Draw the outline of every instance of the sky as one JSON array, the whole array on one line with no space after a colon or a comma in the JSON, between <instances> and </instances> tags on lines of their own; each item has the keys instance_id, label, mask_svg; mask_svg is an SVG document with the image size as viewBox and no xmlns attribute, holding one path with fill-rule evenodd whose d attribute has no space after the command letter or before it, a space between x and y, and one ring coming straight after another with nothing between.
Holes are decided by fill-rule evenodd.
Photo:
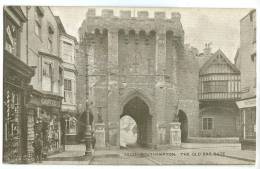
<instances>
[{"instance_id":1,"label":"sky","mask_svg":"<svg viewBox=\"0 0 260 169\"><path fill-rule=\"evenodd\" d=\"M154 11L166 11L166 17L170 17L170 12L179 12L181 15L181 21L185 34L184 43L189 44L198 49L201 53L205 47L205 43L212 43L212 53L219 49L223 51L230 60L232 62L234 62L234 58L240 42L240 19L247 15L251 9L230 9L224 8L220 9L214 8L148 8L113 8L115 16L119 14L119 10L126 9L131 10L133 14L140 10L145 10L149 11L149 17L153 17ZM50 7L55 15L60 16L67 33L78 38L78 29L85 18L88 7ZM96 10L96 14L99 15L101 14L102 7L98 7ZM105 9L110 9L106 7Z\"/></svg>"}]
</instances>

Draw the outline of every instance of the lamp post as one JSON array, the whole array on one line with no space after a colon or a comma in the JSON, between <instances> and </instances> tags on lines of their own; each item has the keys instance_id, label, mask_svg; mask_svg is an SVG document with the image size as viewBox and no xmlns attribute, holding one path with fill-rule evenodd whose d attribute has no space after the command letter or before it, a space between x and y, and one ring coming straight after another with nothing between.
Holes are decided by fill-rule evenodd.
<instances>
[{"instance_id":1,"label":"lamp post","mask_svg":"<svg viewBox=\"0 0 260 169\"><path fill-rule=\"evenodd\" d=\"M92 154L92 150L91 152L92 147L91 140L92 142L91 126L89 123L89 115L90 111L89 113L90 110L89 109L88 100L86 100L86 112L85 110L86 115L85 113L86 119L85 118L86 122L86 126L84 135L84 139L86 148L85 152L85 156L91 156Z\"/></svg>"},{"instance_id":2,"label":"lamp post","mask_svg":"<svg viewBox=\"0 0 260 169\"><path fill-rule=\"evenodd\" d=\"M86 67L86 98L86 102L85 115L85 125L84 140L86 149L85 152L85 156L91 156L92 154L92 150L91 152L92 146L92 139L91 128L91 124L89 124L89 116L90 110L88 100L88 82L88 67ZM88 45L91 45L87 42L88 38L86 33L83 39L82 46L83 44L84 53L87 63L86 61L86 65L88 65L88 50L87 52Z\"/></svg>"}]
</instances>

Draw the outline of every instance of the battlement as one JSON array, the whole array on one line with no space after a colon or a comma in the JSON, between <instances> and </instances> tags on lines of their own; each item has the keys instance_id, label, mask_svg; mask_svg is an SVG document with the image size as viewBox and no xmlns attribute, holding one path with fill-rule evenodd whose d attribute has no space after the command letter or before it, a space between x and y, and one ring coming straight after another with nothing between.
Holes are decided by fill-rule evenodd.
<instances>
[{"instance_id":1,"label":"battlement","mask_svg":"<svg viewBox=\"0 0 260 169\"><path fill-rule=\"evenodd\" d=\"M173 12L171 13L169 18L166 17L166 13L161 11L159 12L157 11L152 14L147 11L137 11L137 16L136 16L131 12L133 11L127 10L120 10L119 12L119 16L114 15L114 10L112 9L102 9L101 14L101 16L96 15L96 9L94 8L89 8L87 12L87 17L101 17L114 18L131 19L131 18L138 19L152 19L173 20L180 20L181 16L181 14L177 12ZM153 16L154 17L149 17L149 16Z\"/></svg>"},{"instance_id":2,"label":"battlement","mask_svg":"<svg viewBox=\"0 0 260 169\"><path fill-rule=\"evenodd\" d=\"M103 9L102 12L102 17L113 17L114 15L114 11L111 9Z\"/></svg>"},{"instance_id":3,"label":"battlement","mask_svg":"<svg viewBox=\"0 0 260 169\"><path fill-rule=\"evenodd\" d=\"M111 32L117 32L120 30L124 30L125 32L129 32L133 30L136 32L144 31L148 34L151 32L165 33L169 31L173 32L174 36L183 38L184 34L183 28L180 20L181 16L178 12L167 13L163 11L159 11L151 12L147 10L141 10L137 11L124 9L125 10L103 9L100 11L94 8L89 8L86 14L86 18L83 22L81 26L82 29L79 29L80 34L83 35L82 31L83 32L93 33L96 29L101 30L108 30Z\"/></svg>"},{"instance_id":4,"label":"battlement","mask_svg":"<svg viewBox=\"0 0 260 169\"><path fill-rule=\"evenodd\" d=\"M120 11L120 17L123 18L131 18L131 11Z\"/></svg>"},{"instance_id":5,"label":"battlement","mask_svg":"<svg viewBox=\"0 0 260 169\"><path fill-rule=\"evenodd\" d=\"M137 14L138 18L142 19L146 19L150 16L149 15L148 11L138 11Z\"/></svg>"},{"instance_id":6,"label":"battlement","mask_svg":"<svg viewBox=\"0 0 260 169\"><path fill-rule=\"evenodd\" d=\"M154 14L154 18L157 19L165 19L166 17L166 16L165 12L155 12Z\"/></svg>"}]
</instances>

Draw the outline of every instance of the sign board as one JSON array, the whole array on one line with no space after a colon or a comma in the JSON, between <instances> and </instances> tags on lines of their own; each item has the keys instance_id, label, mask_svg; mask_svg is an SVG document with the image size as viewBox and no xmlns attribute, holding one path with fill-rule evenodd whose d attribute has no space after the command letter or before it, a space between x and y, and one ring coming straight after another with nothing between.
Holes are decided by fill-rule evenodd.
<instances>
[{"instance_id":1,"label":"sign board","mask_svg":"<svg viewBox=\"0 0 260 169\"><path fill-rule=\"evenodd\" d=\"M256 98L252 98L250 99L238 101L236 102L237 106L241 109L244 108L255 107L256 105Z\"/></svg>"},{"instance_id":2,"label":"sign board","mask_svg":"<svg viewBox=\"0 0 260 169\"><path fill-rule=\"evenodd\" d=\"M46 106L59 107L60 105L60 101L55 100L51 99L43 98L41 100L41 104Z\"/></svg>"}]
</instances>

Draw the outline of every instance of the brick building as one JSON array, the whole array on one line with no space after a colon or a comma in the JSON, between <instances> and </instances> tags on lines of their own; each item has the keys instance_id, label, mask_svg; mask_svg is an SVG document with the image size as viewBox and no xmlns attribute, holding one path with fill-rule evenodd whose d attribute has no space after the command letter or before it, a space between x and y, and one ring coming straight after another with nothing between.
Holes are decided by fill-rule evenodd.
<instances>
[{"instance_id":1,"label":"brick building","mask_svg":"<svg viewBox=\"0 0 260 169\"><path fill-rule=\"evenodd\" d=\"M65 130L64 132L65 134L65 139L64 137L65 144L75 144L76 142L77 124L78 113L77 115L76 96L76 80L77 72L75 64L75 58L78 46L76 38L66 33L65 29L59 17L57 16L56 15L56 20L58 24L60 36L59 37L60 42L59 43L60 57L61 57L63 61L62 65L63 71L63 76L62 95L63 97L61 109L63 118L62 119L63 126Z\"/></svg>"},{"instance_id":2,"label":"brick building","mask_svg":"<svg viewBox=\"0 0 260 169\"><path fill-rule=\"evenodd\" d=\"M180 20L180 13L172 13L170 18L166 18L164 12L154 12L154 18L149 18L149 13L146 11L137 11L137 17L132 17L131 11L120 11L120 16L115 16L112 10L103 9L101 16L96 16L95 9L89 9L86 18L79 29L80 46L78 66L79 76L77 82L77 89L81 91L77 95L78 104L84 109L84 103L88 94L88 100L93 103L92 108L94 119L93 127L97 121L105 123L105 145L119 146L120 131L119 122L121 117L128 115L132 117L137 123L139 136L137 142L142 145L152 147L170 143L170 136L169 131L172 122L179 120L181 122L182 134L182 141L186 140L188 136L199 136L199 110L198 95L197 91L198 87L198 68L195 57L190 53L186 52L184 46L184 32ZM88 80L85 76L88 75Z\"/></svg>"},{"instance_id":3,"label":"brick building","mask_svg":"<svg viewBox=\"0 0 260 169\"><path fill-rule=\"evenodd\" d=\"M240 133L240 127L239 110L236 105L236 100L240 99L240 72L234 64L233 65L220 49L215 52L216 53L211 53L210 47L207 46L202 54L198 55L197 58L200 66L199 79L199 93L200 123L199 121L200 129L200 136L205 137L238 137Z\"/></svg>"},{"instance_id":4,"label":"brick building","mask_svg":"<svg viewBox=\"0 0 260 169\"><path fill-rule=\"evenodd\" d=\"M240 21L240 47L237 52L236 59L235 57L235 62L241 73L241 100L237 102L237 104L241 111L241 122L243 127L241 131L242 148L251 148L255 149L256 129L256 10L252 10L244 17Z\"/></svg>"}]
</instances>

